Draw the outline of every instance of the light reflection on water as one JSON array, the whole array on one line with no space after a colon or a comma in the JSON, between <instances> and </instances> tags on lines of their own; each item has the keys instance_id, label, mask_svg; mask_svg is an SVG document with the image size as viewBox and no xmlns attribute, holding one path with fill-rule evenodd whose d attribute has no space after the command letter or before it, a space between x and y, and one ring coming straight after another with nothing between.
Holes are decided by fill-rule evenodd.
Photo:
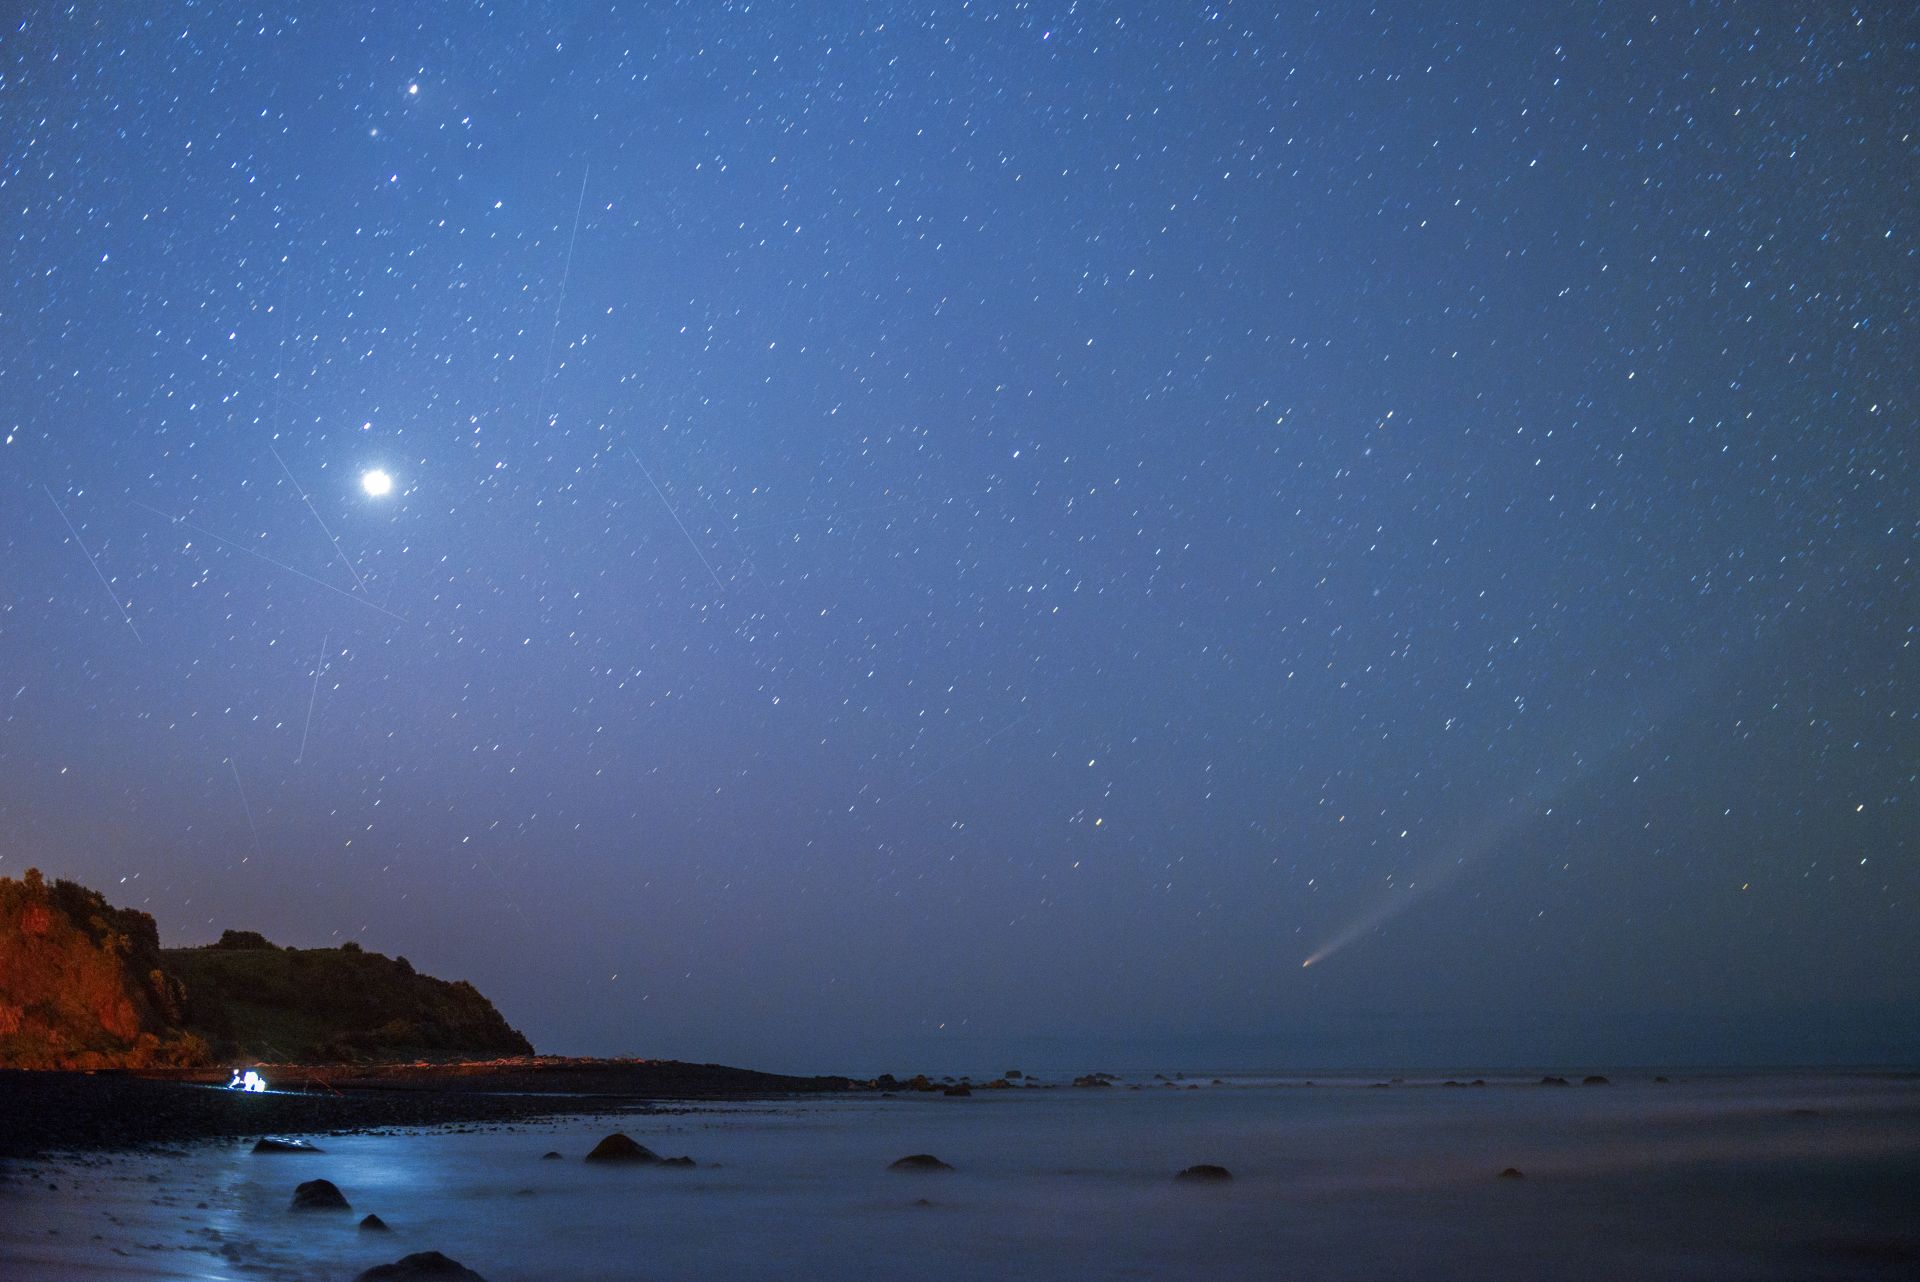
<instances>
[{"instance_id":1,"label":"light reflection on water","mask_svg":"<svg viewBox=\"0 0 1920 1282\"><path fill-rule=\"evenodd\" d=\"M715 1106L674 1114L555 1121L510 1131L323 1137L324 1155L264 1157L224 1143L173 1157L120 1158L102 1167L43 1165L6 1183L0 1261L10 1279L72 1277L344 1279L413 1250L440 1249L497 1282L553 1278L1041 1278L1508 1277L1879 1277L1899 1275L1913 1239L1906 1195L1920 1183L1920 1082L1885 1078L1775 1077L1593 1087L1277 1086L980 1092L968 1099L923 1096ZM666 1155L692 1154L696 1170L589 1168L580 1156L613 1128ZM285 1209L295 1182L331 1178L355 1206L352 1216L293 1215ZM894 1157L932 1151L960 1169L951 1174L903 1175L885 1169ZM1173 1172L1200 1161L1229 1166L1235 1181L1215 1188L1175 1184ZM371 1210L396 1230L375 1238L354 1227ZM1508 1165L1527 1173L1519 1182L1493 1178Z\"/></svg>"}]
</instances>

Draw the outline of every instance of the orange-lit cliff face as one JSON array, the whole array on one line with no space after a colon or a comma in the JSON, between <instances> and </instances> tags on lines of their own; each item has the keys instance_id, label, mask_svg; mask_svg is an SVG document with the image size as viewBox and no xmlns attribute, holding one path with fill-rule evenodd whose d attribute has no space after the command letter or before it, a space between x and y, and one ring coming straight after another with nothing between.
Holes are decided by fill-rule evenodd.
<instances>
[{"instance_id":1,"label":"orange-lit cliff face","mask_svg":"<svg viewBox=\"0 0 1920 1282\"><path fill-rule=\"evenodd\" d=\"M419 975L404 958L389 958L352 944L328 949L278 948L254 932L229 931L213 946L161 951L155 921L143 912L112 907L95 891L30 870L22 880L0 878L0 1068L58 1069L188 1067L235 1059L371 1062L532 1055L533 1048L472 985Z\"/></svg>"},{"instance_id":2,"label":"orange-lit cliff face","mask_svg":"<svg viewBox=\"0 0 1920 1282\"><path fill-rule=\"evenodd\" d=\"M202 1063L208 1058L204 1042L179 1028L184 1016L184 991L161 969L156 926L146 913L112 908L100 895L68 881L49 883L31 869L23 880L0 879L0 1066L23 1068L142 1067Z\"/></svg>"}]
</instances>

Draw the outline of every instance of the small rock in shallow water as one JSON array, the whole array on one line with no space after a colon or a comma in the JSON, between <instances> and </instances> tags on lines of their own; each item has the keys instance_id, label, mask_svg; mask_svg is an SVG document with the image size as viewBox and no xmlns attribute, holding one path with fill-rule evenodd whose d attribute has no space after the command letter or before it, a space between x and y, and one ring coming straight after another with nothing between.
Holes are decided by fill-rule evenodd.
<instances>
[{"instance_id":1,"label":"small rock in shallow water","mask_svg":"<svg viewBox=\"0 0 1920 1282\"><path fill-rule=\"evenodd\" d=\"M428 1251L407 1255L397 1262L376 1266L357 1275L354 1282L477 1282L486 1282L483 1277L437 1251Z\"/></svg>"},{"instance_id":2,"label":"small rock in shallow water","mask_svg":"<svg viewBox=\"0 0 1920 1282\"><path fill-rule=\"evenodd\" d=\"M907 1156L890 1163L889 1170L916 1172L921 1171L952 1171L953 1167L933 1155L921 1153Z\"/></svg>"},{"instance_id":3,"label":"small rock in shallow water","mask_svg":"<svg viewBox=\"0 0 1920 1282\"><path fill-rule=\"evenodd\" d=\"M562 1154L557 1151L548 1151L542 1155L542 1160L562 1160Z\"/></svg>"},{"instance_id":4,"label":"small rock in shallow water","mask_svg":"<svg viewBox=\"0 0 1920 1282\"><path fill-rule=\"evenodd\" d=\"M1502 1170L1499 1174L1498 1178L1505 1179L1519 1179L1524 1178L1522 1173L1518 1168L1510 1167Z\"/></svg>"},{"instance_id":5,"label":"small rock in shallow water","mask_svg":"<svg viewBox=\"0 0 1920 1282\"><path fill-rule=\"evenodd\" d=\"M657 1154L636 1142L623 1133L613 1133L602 1139L586 1156L585 1161L596 1162L654 1163L660 1160Z\"/></svg>"},{"instance_id":6,"label":"small rock in shallow water","mask_svg":"<svg viewBox=\"0 0 1920 1282\"><path fill-rule=\"evenodd\" d=\"M350 1205L335 1185L323 1178L300 1183L296 1188L289 1209L297 1211L350 1211Z\"/></svg>"},{"instance_id":7,"label":"small rock in shallow water","mask_svg":"<svg viewBox=\"0 0 1920 1282\"><path fill-rule=\"evenodd\" d=\"M358 1228L364 1232L390 1232L390 1227L378 1215L370 1213L359 1222Z\"/></svg>"},{"instance_id":8,"label":"small rock in shallow water","mask_svg":"<svg viewBox=\"0 0 1920 1282\"><path fill-rule=\"evenodd\" d=\"M688 1155L662 1159L660 1163L663 1167L692 1168L698 1164Z\"/></svg>"},{"instance_id":9,"label":"small rock in shallow water","mask_svg":"<svg viewBox=\"0 0 1920 1282\"><path fill-rule=\"evenodd\" d=\"M255 1154L277 1153L320 1153L325 1151L316 1146L300 1140L278 1138L269 1136L258 1140L251 1150Z\"/></svg>"},{"instance_id":10,"label":"small rock in shallow water","mask_svg":"<svg viewBox=\"0 0 1920 1282\"><path fill-rule=\"evenodd\" d=\"M1198 1164L1178 1172L1175 1178L1180 1181L1197 1182L1224 1182L1232 1179L1231 1173L1224 1167L1212 1164Z\"/></svg>"}]
</instances>

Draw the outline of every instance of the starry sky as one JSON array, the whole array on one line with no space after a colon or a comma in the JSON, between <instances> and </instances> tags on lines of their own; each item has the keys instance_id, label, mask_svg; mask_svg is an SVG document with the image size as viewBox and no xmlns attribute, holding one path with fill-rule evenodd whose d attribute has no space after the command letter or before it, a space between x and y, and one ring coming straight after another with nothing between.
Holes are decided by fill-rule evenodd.
<instances>
[{"instance_id":1,"label":"starry sky","mask_svg":"<svg viewBox=\"0 0 1920 1282\"><path fill-rule=\"evenodd\" d=\"M1920 483L1920 26L1904 6L1747 4L831 3L25 5L0 42L0 875L35 865L153 913L174 945L245 927L298 946L352 940L479 986L545 1051L683 1056L792 1069L1004 1068L994 1057L1261 1065L1888 1060L1920 1056Z\"/></svg>"}]
</instances>

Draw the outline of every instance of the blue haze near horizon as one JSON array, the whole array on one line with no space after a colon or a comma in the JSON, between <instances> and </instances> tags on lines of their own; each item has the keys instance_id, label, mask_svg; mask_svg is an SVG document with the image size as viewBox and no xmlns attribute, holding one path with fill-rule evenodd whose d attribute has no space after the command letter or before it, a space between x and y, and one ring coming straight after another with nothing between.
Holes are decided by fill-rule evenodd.
<instances>
[{"instance_id":1,"label":"blue haze near horizon","mask_svg":"<svg viewBox=\"0 0 1920 1282\"><path fill-rule=\"evenodd\" d=\"M654 1054L828 1071L981 1066L1005 1050L1311 1067L1340 1064L1914 1062L1920 1055L1916 535L1917 28L1880 6L1085 4L359 6L22 8L0 38L0 876L37 866L155 915L170 945L245 927L306 947L350 939L478 986L545 1051Z\"/></svg>"}]
</instances>

